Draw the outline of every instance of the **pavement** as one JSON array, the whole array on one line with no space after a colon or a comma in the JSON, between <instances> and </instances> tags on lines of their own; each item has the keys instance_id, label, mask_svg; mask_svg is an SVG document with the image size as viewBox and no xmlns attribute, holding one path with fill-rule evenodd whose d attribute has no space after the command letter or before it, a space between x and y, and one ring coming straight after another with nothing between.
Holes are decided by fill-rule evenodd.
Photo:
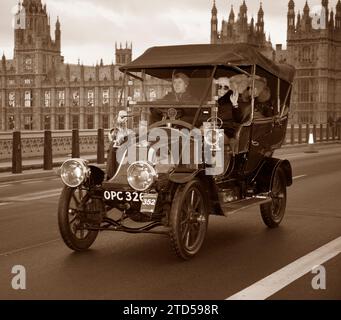
<instances>
[{"instance_id":1,"label":"pavement","mask_svg":"<svg viewBox=\"0 0 341 320\"><path fill-rule=\"evenodd\" d=\"M58 231L57 214L58 200L62 186L59 177L44 177L0 183L0 299L106 299L187 300L261 299L278 300L282 299L341 300L341 145L319 146L319 153L306 155L304 148L279 149L276 156L288 159L293 165L294 185L288 189L288 200L285 218L280 228L273 230L267 229L262 221L257 207L248 209L229 218L211 216L207 236L203 247L196 259L186 262L179 261L171 251L168 238L156 235L132 235L121 233L101 233L90 251L80 254L70 251L63 242ZM25 290L12 290L13 275L13 266L25 266L27 281ZM313 272L315 266L323 267L326 277L326 287L318 289L314 285L317 274Z\"/></svg>"},{"instance_id":2,"label":"pavement","mask_svg":"<svg viewBox=\"0 0 341 320\"><path fill-rule=\"evenodd\" d=\"M0 162L0 182L14 181L18 180L27 179L41 178L46 177L50 177L58 175L58 170L65 160L69 159L69 157L57 157L53 159L53 170L43 170L43 159L27 159L23 160L23 171L19 174L15 174L11 173L12 167L12 162ZM83 158L89 161L89 162L98 166L103 166L96 164L96 155L87 155L83 157Z\"/></svg>"}]
</instances>

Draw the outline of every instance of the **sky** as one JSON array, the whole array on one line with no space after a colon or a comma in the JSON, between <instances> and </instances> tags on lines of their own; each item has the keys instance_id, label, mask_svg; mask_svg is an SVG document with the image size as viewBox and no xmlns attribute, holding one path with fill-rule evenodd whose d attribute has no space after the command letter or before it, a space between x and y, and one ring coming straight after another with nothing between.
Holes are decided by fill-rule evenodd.
<instances>
[{"instance_id":1,"label":"sky","mask_svg":"<svg viewBox=\"0 0 341 320\"><path fill-rule=\"evenodd\" d=\"M94 65L102 59L106 65L115 61L115 42L122 42L124 47L127 41L133 44L133 58L137 57L150 47L157 45L189 44L196 43L210 43L210 23L213 0L73 0L42 0L46 5L51 17L52 31L54 35L54 25L58 15L60 19L62 32L62 53L67 63L77 63L78 59L86 65ZM273 45L281 42L285 47L286 39L288 0L262 0L265 16L265 27L267 36L270 32ZM9 59L13 57L13 13L16 11L18 0L0 0L0 53L2 50ZM223 18L227 19L232 5L237 16L242 0L215 0L218 11L219 27ZM260 0L247 0L249 21L253 15L256 19L260 3ZM306 0L296 0L296 11L302 11ZM308 2L311 8L320 4L321 0L309 0ZM335 8L337 0L329 0L330 6Z\"/></svg>"}]
</instances>

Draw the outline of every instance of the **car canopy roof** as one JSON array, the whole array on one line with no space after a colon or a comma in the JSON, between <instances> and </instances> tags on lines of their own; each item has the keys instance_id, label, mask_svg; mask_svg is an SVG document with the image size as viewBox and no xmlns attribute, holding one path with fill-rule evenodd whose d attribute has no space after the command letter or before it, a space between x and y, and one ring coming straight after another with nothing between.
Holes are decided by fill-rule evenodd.
<instances>
[{"instance_id":1,"label":"car canopy roof","mask_svg":"<svg viewBox=\"0 0 341 320\"><path fill-rule=\"evenodd\" d=\"M256 65L271 73L285 81L292 83L295 73L294 67L286 64L278 64L268 59L252 46L245 44L228 45L224 44L211 45L207 44L199 45L163 46L157 47L153 47L149 49L137 59L119 69L123 72L139 72L143 69L166 68L171 68L203 66L226 66L230 65L237 66L247 66Z\"/></svg>"}]
</instances>

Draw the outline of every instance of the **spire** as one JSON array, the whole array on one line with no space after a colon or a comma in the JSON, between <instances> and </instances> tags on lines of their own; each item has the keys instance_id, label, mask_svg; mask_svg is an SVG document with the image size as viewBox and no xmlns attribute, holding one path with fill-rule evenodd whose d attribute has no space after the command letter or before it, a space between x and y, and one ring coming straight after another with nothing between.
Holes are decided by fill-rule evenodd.
<instances>
[{"instance_id":1,"label":"spire","mask_svg":"<svg viewBox=\"0 0 341 320\"><path fill-rule=\"evenodd\" d=\"M3 71L6 71L6 58L4 53L3 52L2 59L2 67Z\"/></svg>"},{"instance_id":2,"label":"spire","mask_svg":"<svg viewBox=\"0 0 341 320\"><path fill-rule=\"evenodd\" d=\"M262 6L262 1L260 4L260 8L258 12L257 27L256 26L257 32L258 32L262 34L264 33L264 12Z\"/></svg>"},{"instance_id":3,"label":"spire","mask_svg":"<svg viewBox=\"0 0 341 320\"><path fill-rule=\"evenodd\" d=\"M322 0L322 5L325 10L326 25L328 25L329 19L329 1L327 0Z\"/></svg>"},{"instance_id":4,"label":"spire","mask_svg":"<svg viewBox=\"0 0 341 320\"><path fill-rule=\"evenodd\" d=\"M309 16L310 9L307 0L304 7L304 14L305 16Z\"/></svg>"},{"instance_id":5,"label":"spire","mask_svg":"<svg viewBox=\"0 0 341 320\"><path fill-rule=\"evenodd\" d=\"M329 25L330 29L334 29L334 14L333 10L331 10L330 15Z\"/></svg>"},{"instance_id":6,"label":"spire","mask_svg":"<svg viewBox=\"0 0 341 320\"><path fill-rule=\"evenodd\" d=\"M336 29L341 29L341 1L339 0L338 1L338 2L336 6L335 24Z\"/></svg>"},{"instance_id":7,"label":"spire","mask_svg":"<svg viewBox=\"0 0 341 320\"><path fill-rule=\"evenodd\" d=\"M231 8L229 16L229 23L232 23L230 24L234 23L235 17L234 8L233 10L233 5L231 5Z\"/></svg>"},{"instance_id":8,"label":"spire","mask_svg":"<svg viewBox=\"0 0 341 320\"><path fill-rule=\"evenodd\" d=\"M305 32L310 32L312 27L312 18L310 16L310 10L307 0L304 9L304 13L302 19L301 26L301 30Z\"/></svg>"},{"instance_id":9,"label":"spire","mask_svg":"<svg viewBox=\"0 0 341 320\"><path fill-rule=\"evenodd\" d=\"M57 16L56 27L57 30L60 30L60 25L59 16Z\"/></svg>"},{"instance_id":10,"label":"spire","mask_svg":"<svg viewBox=\"0 0 341 320\"><path fill-rule=\"evenodd\" d=\"M290 0L288 4L287 24L288 35L290 33L294 33L295 31L295 4L293 0Z\"/></svg>"},{"instance_id":11,"label":"spire","mask_svg":"<svg viewBox=\"0 0 341 320\"><path fill-rule=\"evenodd\" d=\"M56 27L55 32L55 38L56 46L58 50L61 50L61 30L60 26L61 27L59 19L59 17L57 17Z\"/></svg>"},{"instance_id":12,"label":"spire","mask_svg":"<svg viewBox=\"0 0 341 320\"><path fill-rule=\"evenodd\" d=\"M218 25L217 10L215 0L213 2L212 12L211 23L211 44L213 44L217 43L218 37Z\"/></svg>"},{"instance_id":13,"label":"spire","mask_svg":"<svg viewBox=\"0 0 341 320\"><path fill-rule=\"evenodd\" d=\"M296 30L298 30L299 31L301 27L301 15L299 10L297 17L297 21Z\"/></svg>"},{"instance_id":14,"label":"spire","mask_svg":"<svg viewBox=\"0 0 341 320\"><path fill-rule=\"evenodd\" d=\"M290 9L294 9L295 8L295 4L294 0L290 0L288 4L288 8Z\"/></svg>"},{"instance_id":15,"label":"spire","mask_svg":"<svg viewBox=\"0 0 341 320\"><path fill-rule=\"evenodd\" d=\"M260 2L260 8L258 13L258 17L264 16L264 11L262 7L262 2Z\"/></svg>"},{"instance_id":16,"label":"spire","mask_svg":"<svg viewBox=\"0 0 341 320\"><path fill-rule=\"evenodd\" d=\"M254 31L254 18L252 15L251 22L250 30L253 35Z\"/></svg>"},{"instance_id":17,"label":"spire","mask_svg":"<svg viewBox=\"0 0 341 320\"><path fill-rule=\"evenodd\" d=\"M241 7L241 12L246 12L247 10L247 6L245 2L245 0L243 0L243 3Z\"/></svg>"},{"instance_id":18,"label":"spire","mask_svg":"<svg viewBox=\"0 0 341 320\"><path fill-rule=\"evenodd\" d=\"M241 31L243 32L247 31L248 27L247 9L247 7L245 1L246 0L243 0L243 4L240 6L239 19Z\"/></svg>"},{"instance_id":19,"label":"spire","mask_svg":"<svg viewBox=\"0 0 341 320\"><path fill-rule=\"evenodd\" d=\"M215 0L213 0L213 5L212 9L211 13L212 11L212 16L217 16L217 11L216 4Z\"/></svg>"}]
</instances>

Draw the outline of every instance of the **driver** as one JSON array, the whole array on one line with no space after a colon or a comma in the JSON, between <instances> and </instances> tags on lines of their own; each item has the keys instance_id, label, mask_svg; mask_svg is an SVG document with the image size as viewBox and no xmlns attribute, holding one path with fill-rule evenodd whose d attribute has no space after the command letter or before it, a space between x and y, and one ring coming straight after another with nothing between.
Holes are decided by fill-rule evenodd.
<instances>
[{"instance_id":1,"label":"driver","mask_svg":"<svg viewBox=\"0 0 341 320\"><path fill-rule=\"evenodd\" d=\"M172 83L173 91L167 94L162 100L169 102L173 102L184 103L193 102L193 98L189 92L188 93L188 88L190 81L189 77L185 74L181 72L178 72L173 74Z\"/></svg>"}]
</instances>

